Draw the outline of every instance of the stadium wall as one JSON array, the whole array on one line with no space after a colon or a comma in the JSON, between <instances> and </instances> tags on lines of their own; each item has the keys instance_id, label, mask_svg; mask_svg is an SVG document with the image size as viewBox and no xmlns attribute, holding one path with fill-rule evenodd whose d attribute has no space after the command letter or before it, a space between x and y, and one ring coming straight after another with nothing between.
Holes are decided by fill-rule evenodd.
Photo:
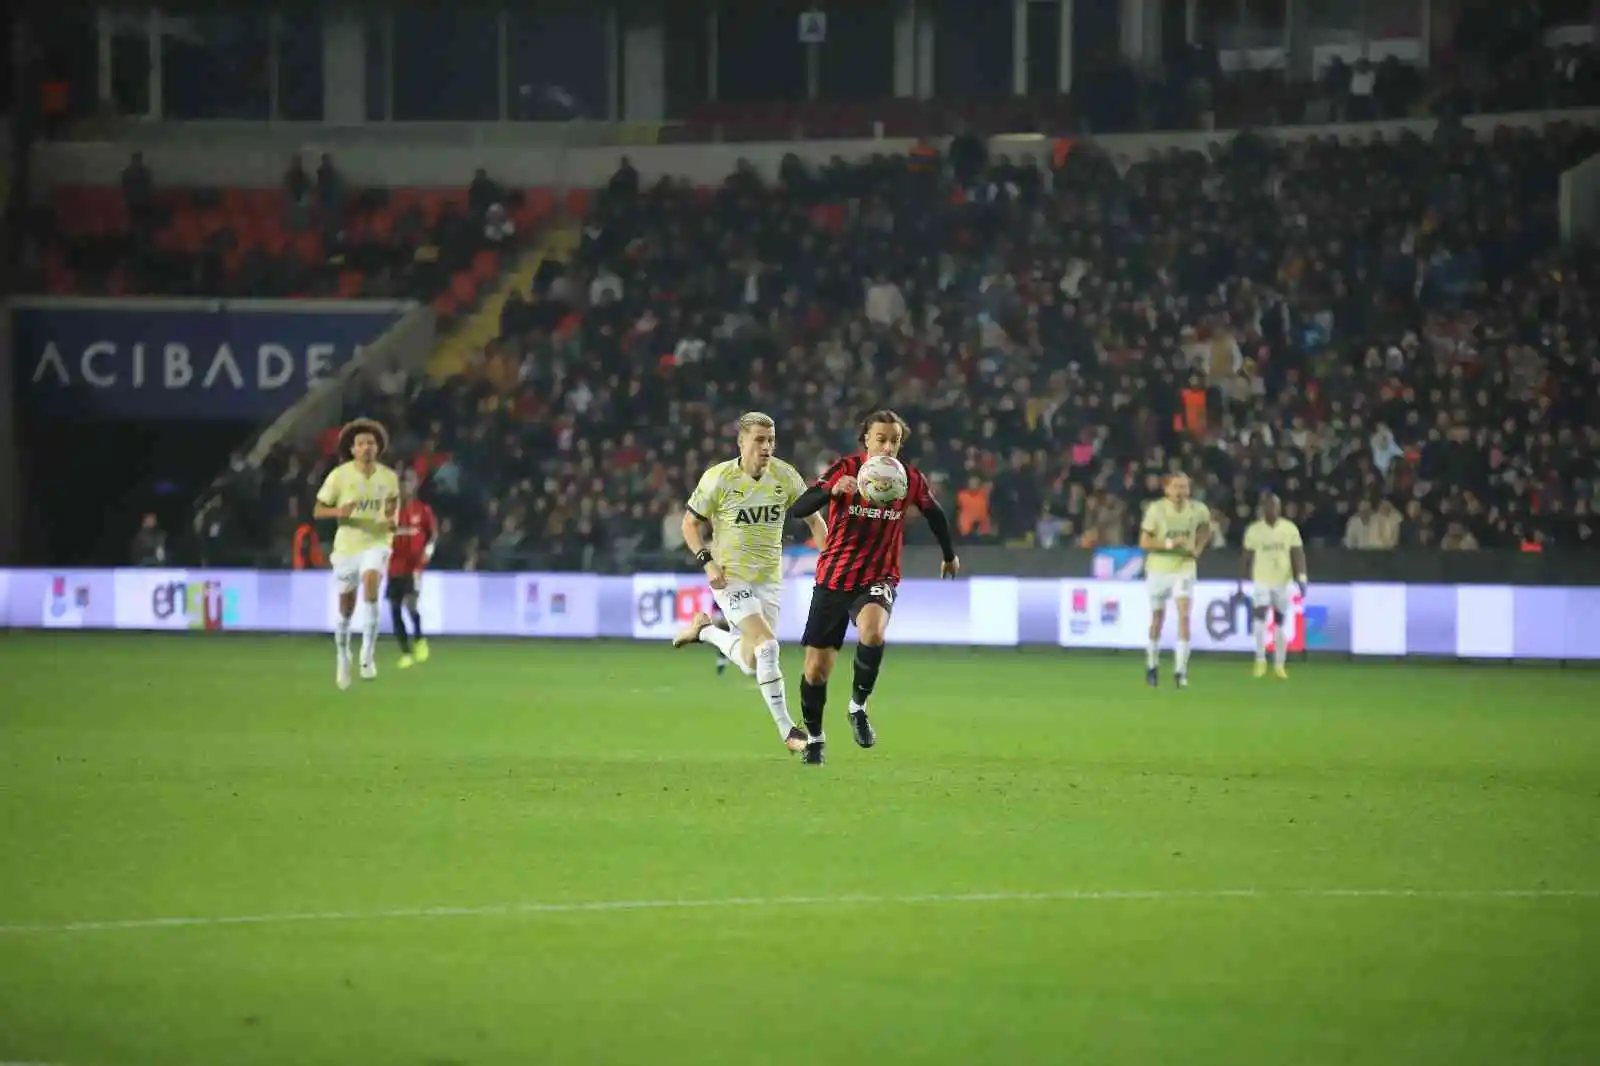
<instances>
[{"instance_id":1,"label":"stadium wall","mask_svg":"<svg viewBox=\"0 0 1600 1066\"><path fill-rule=\"evenodd\" d=\"M1459 585L1315 584L1303 601L1297 596L1284 634L1292 650L1357 656L1600 661L1600 630L1588 623L1600 614L1600 588ZM336 607L329 572L296 571L117 569L68 571L0 570L0 624L12 629L310 633L330 632ZM421 603L426 631L441 635L665 641L682 622L711 604L710 592L699 575L645 574L617 577L564 573L491 574L442 572L426 575ZM950 582L915 578L902 584L894 626L896 641L913 644L1009 647L1024 646L1131 650L1143 647L1149 618L1142 583L1136 580L1052 579L986 577ZM1203 653L1253 650L1251 611L1232 581L1205 580L1197 585L1194 648ZM809 577L790 577L778 635L791 643L799 638L812 589Z\"/></svg>"},{"instance_id":2,"label":"stadium wall","mask_svg":"<svg viewBox=\"0 0 1600 1066\"><path fill-rule=\"evenodd\" d=\"M593 144L594 126L578 123L552 128L523 123L388 123L351 129L303 123L193 123L127 129L114 141L47 142L36 147L33 172L39 196L53 185L117 186L131 150L141 150L161 185L172 187L280 187L287 157L332 152L345 179L357 185L460 188L478 166L505 184L530 188L603 187L625 153L646 181L668 176L717 186L742 162L772 177L790 152L820 167L835 157L851 160L908 153L916 141L906 138L625 146ZM1112 155L1136 158L1174 149L1205 151L1236 136L1235 130L1103 135L1092 139ZM1410 132L1431 138L1438 124L1433 120L1400 120L1383 122L1279 127L1261 132L1285 143L1331 137L1362 139ZM1469 116L1463 124L1482 133L1500 126L1538 130L1551 123L1600 124L1600 108ZM991 152L1048 163L1050 141L1035 133L991 138Z\"/></svg>"}]
</instances>

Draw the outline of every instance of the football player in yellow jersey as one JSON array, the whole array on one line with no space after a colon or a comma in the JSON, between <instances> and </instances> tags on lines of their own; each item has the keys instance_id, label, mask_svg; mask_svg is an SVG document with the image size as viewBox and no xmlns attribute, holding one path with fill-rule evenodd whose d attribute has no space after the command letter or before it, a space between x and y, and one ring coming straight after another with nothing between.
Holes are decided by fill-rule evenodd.
<instances>
[{"instance_id":1,"label":"football player in yellow jersey","mask_svg":"<svg viewBox=\"0 0 1600 1066\"><path fill-rule=\"evenodd\" d=\"M1212 537L1210 512L1204 504L1191 499L1189 478L1182 474L1173 474L1166 479L1164 497L1148 505L1141 523L1139 545L1146 553L1146 583L1150 601L1151 619L1147 649L1147 683L1153 687L1159 684L1159 646L1167 602L1176 599L1178 639L1176 644L1174 681L1179 688L1187 687L1187 669L1191 646L1191 608L1198 561Z\"/></svg>"},{"instance_id":2,"label":"football player in yellow jersey","mask_svg":"<svg viewBox=\"0 0 1600 1066\"><path fill-rule=\"evenodd\" d=\"M698 614L672 641L675 648L699 642L713 646L747 675L753 675L780 734L791 751L804 751L807 736L789 717L776 635L783 588L782 559L783 534L789 508L806 490L807 482L793 466L774 457L776 434L773 418L761 412L750 412L740 417L738 433L739 458L712 465L704 474L688 500L682 526L685 543L704 570L717 603L732 630L717 628L707 614ZM826 542L827 526L820 514L806 518L819 544ZM712 548L706 546L701 523L712 526Z\"/></svg>"},{"instance_id":3,"label":"football player in yellow jersey","mask_svg":"<svg viewBox=\"0 0 1600 1066\"><path fill-rule=\"evenodd\" d=\"M1267 623L1269 611L1277 613L1278 633L1274 648L1274 673L1280 679L1287 679L1286 662L1289 641L1284 628L1290 614L1290 585L1292 580L1304 597L1307 585L1307 570L1302 536L1295 522L1281 516L1281 503L1273 493L1267 492L1260 498L1259 517L1246 531L1243 542L1243 568L1240 583L1242 592L1243 575L1249 575L1253 582L1254 634L1256 643L1254 673L1257 678L1265 675Z\"/></svg>"},{"instance_id":4,"label":"football player in yellow jersey","mask_svg":"<svg viewBox=\"0 0 1600 1066\"><path fill-rule=\"evenodd\" d=\"M387 431L376 420L358 419L345 426L340 433L339 452L350 460L332 470L317 494L313 518L338 520L331 558L339 599L339 618L336 629L336 682L342 690L350 686L350 630L359 588L364 610L362 618L361 678L369 681L378 675L375 656L379 624L379 589L388 564L400 499L400 483L394 471L376 461L389 442Z\"/></svg>"}]
</instances>

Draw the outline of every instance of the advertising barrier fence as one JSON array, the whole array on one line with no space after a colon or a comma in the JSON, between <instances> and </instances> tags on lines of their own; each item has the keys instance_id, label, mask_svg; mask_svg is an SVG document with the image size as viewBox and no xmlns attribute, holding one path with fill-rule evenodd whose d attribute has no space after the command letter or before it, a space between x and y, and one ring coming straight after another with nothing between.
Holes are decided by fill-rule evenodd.
<instances>
[{"instance_id":1,"label":"advertising barrier fence","mask_svg":"<svg viewBox=\"0 0 1600 1066\"><path fill-rule=\"evenodd\" d=\"M1416 655L1481 659L1600 660L1600 630L1585 622L1600 615L1600 589L1571 587L1315 584L1304 599L1296 596L1282 634L1293 650L1385 657ZM0 625L21 629L244 631L295 633L329 632L335 612L331 575L324 571L118 569L70 571L0 570ZM621 577L563 573L504 574L443 572L424 575L421 602L426 630L441 635L662 640L713 600L702 577L692 574L639 574ZM1141 581L985 577L949 582L916 578L903 582L895 610L894 638L912 644L1010 647L1024 645L1130 650L1143 648L1150 612ZM1196 652L1245 652L1254 648L1252 612L1233 582L1203 581L1196 586L1192 634ZM799 639L812 590L809 576L788 577L778 636L791 643Z\"/></svg>"}]
</instances>

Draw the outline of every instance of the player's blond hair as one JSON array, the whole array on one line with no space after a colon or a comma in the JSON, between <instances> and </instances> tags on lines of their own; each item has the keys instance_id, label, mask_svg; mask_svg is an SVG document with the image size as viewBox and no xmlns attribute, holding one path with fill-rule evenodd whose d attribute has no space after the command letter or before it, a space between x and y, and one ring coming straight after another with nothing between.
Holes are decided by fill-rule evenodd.
<instances>
[{"instance_id":1,"label":"player's blond hair","mask_svg":"<svg viewBox=\"0 0 1600 1066\"><path fill-rule=\"evenodd\" d=\"M738 432L741 437L747 430L755 428L768 428L775 429L775 421L770 415L759 411L751 411L742 415L738 421Z\"/></svg>"},{"instance_id":2,"label":"player's blond hair","mask_svg":"<svg viewBox=\"0 0 1600 1066\"><path fill-rule=\"evenodd\" d=\"M389 433L380 421L367 418L356 418L341 428L338 441L339 453L347 457L352 455L354 440L360 435L368 433L373 435L377 443L378 456L384 455L389 445Z\"/></svg>"}]
</instances>

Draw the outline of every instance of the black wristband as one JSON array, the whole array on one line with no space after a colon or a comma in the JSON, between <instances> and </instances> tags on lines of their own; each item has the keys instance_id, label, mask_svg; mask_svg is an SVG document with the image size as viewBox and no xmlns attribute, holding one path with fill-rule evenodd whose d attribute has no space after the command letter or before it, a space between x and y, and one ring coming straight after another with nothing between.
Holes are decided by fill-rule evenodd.
<instances>
[{"instance_id":1,"label":"black wristband","mask_svg":"<svg viewBox=\"0 0 1600 1066\"><path fill-rule=\"evenodd\" d=\"M703 567L713 562L714 558L713 553L708 549L704 548L695 553L695 558L698 564Z\"/></svg>"}]
</instances>

